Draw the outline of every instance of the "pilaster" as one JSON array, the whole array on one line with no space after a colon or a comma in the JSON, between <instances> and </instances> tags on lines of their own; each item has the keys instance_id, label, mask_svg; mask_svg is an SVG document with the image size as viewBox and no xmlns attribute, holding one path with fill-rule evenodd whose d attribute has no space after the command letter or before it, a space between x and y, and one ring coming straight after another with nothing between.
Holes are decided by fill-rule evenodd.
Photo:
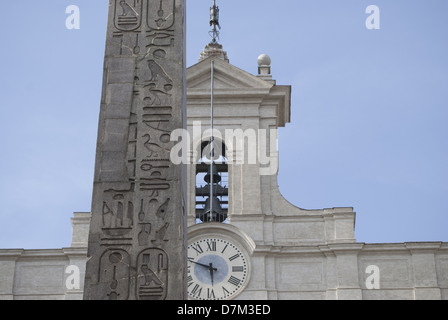
<instances>
[{"instance_id":1,"label":"pilaster","mask_svg":"<svg viewBox=\"0 0 448 320\"><path fill-rule=\"evenodd\" d=\"M0 250L1 261L0 262L0 300L13 300L14 296L14 286L16 266L16 262L20 257L25 250L19 249L15 249L13 250Z\"/></svg>"},{"instance_id":2,"label":"pilaster","mask_svg":"<svg viewBox=\"0 0 448 320\"><path fill-rule=\"evenodd\" d=\"M431 242L429 243L405 243L406 246L410 251L412 255L412 263L414 278L414 291L416 300L441 300L441 291L438 285L435 256L435 252L441 247L442 243L440 242Z\"/></svg>"},{"instance_id":3,"label":"pilaster","mask_svg":"<svg viewBox=\"0 0 448 320\"><path fill-rule=\"evenodd\" d=\"M338 300L362 300L362 294L361 287L359 283L358 256L364 245L360 243L355 243L351 244L329 244L328 246L334 253L336 257L336 268L337 290L336 295Z\"/></svg>"}]
</instances>

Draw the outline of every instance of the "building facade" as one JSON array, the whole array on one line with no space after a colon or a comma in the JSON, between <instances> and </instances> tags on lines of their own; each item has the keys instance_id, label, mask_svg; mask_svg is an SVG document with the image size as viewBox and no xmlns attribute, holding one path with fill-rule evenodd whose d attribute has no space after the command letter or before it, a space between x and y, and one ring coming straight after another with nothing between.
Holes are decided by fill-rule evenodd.
<instances>
[{"instance_id":1,"label":"building facade","mask_svg":"<svg viewBox=\"0 0 448 320\"><path fill-rule=\"evenodd\" d=\"M436 242L366 244L357 242L354 236L356 214L352 208L333 208L317 210L305 210L290 204L280 193L277 180L279 155L276 149L277 130L290 122L291 106L291 86L277 85L271 74L270 58L264 54L258 58L259 73L253 75L232 65L219 44L209 44L201 55L199 63L187 69L188 138L182 149L183 160L188 163L188 238L188 291L190 299L326 300L397 299L403 300L440 299L448 300L448 243ZM43 250L0 250L0 299L82 299L90 217L90 213L75 213L73 219L73 240L70 248ZM217 146L215 172L206 158L211 136ZM213 125L215 130L211 135L210 105L213 69L214 107ZM215 196L207 194L211 184Z\"/></svg>"}]
</instances>

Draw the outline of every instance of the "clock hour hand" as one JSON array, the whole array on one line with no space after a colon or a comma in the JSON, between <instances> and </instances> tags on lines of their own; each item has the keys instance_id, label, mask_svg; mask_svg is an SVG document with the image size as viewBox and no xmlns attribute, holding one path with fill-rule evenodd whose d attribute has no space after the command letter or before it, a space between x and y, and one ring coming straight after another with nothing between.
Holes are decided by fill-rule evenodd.
<instances>
[{"instance_id":1,"label":"clock hour hand","mask_svg":"<svg viewBox=\"0 0 448 320\"><path fill-rule=\"evenodd\" d=\"M210 273L212 286L214 285L213 276L213 272L218 270L216 269L218 268L213 268L213 264L211 262L209 265L209 269Z\"/></svg>"}]
</instances>

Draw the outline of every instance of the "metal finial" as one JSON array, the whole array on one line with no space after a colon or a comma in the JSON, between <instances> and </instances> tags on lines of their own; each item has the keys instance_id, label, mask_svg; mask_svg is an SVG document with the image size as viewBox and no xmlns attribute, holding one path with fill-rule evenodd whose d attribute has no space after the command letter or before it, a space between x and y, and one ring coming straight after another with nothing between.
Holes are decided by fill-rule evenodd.
<instances>
[{"instance_id":1,"label":"metal finial","mask_svg":"<svg viewBox=\"0 0 448 320\"><path fill-rule=\"evenodd\" d=\"M219 31L217 30L217 26L220 30L221 28L221 27L219 23L219 8L216 4L216 0L214 0L213 5L214 6L210 8L210 25L212 29L209 33L212 38L212 43L216 43L219 38Z\"/></svg>"}]
</instances>

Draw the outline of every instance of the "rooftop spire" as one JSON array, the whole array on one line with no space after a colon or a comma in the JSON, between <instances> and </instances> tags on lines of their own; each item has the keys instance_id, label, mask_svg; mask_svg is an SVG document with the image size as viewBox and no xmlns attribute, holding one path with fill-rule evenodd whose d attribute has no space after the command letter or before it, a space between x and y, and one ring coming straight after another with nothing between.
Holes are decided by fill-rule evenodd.
<instances>
[{"instance_id":1,"label":"rooftop spire","mask_svg":"<svg viewBox=\"0 0 448 320\"><path fill-rule=\"evenodd\" d=\"M219 33L218 28L220 31L221 27L219 21L219 8L216 4L216 0L213 0L213 7L210 8L210 25L212 29L209 33L212 38L212 40L205 48L200 55L199 61L205 60L210 57L213 57L221 59L229 63L228 55L227 57L227 52L223 51L223 46L216 41L219 39Z\"/></svg>"},{"instance_id":2,"label":"rooftop spire","mask_svg":"<svg viewBox=\"0 0 448 320\"><path fill-rule=\"evenodd\" d=\"M220 30L221 28L221 27L219 23L219 8L216 4L216 0L214 0L213 3L213 7L210 8L210 25L212 29L209 33L212 38L212 43L216 43L219 38L219 31L217 30L217 26Z\"/></svg>"}]
</instances>

